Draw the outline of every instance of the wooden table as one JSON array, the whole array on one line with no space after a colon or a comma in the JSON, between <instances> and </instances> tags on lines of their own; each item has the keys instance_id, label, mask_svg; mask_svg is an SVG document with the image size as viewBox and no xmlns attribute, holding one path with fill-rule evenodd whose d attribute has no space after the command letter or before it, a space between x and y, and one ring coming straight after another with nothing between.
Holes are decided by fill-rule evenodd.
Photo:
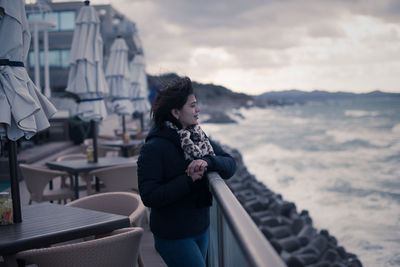
<instances>
[{"instance_id":1,"label":"wooden table","mask_svg":"<svg viewBox=\"0 0 400 267\"><path fill-rule=\"evenodd\" d=\"M125 142L122 140L113 140L115 141L110 141L98 143L100 144L98 145L112 147L117 147L121 149L121 154L122 152L123 157L129 157L129 152L128 152L130 148L138 147L144 144L144 140L129 140L129 142Z\"/></svg>"},{"instance_id":2,"label":"wooden table","mask_svg":"<svg viewBox=\"0 0 400 267\"><path fill-rule=\"evenodd\" d=\"M22 207L22 222L17 224L5 225L0 225L0 255L4 256L11 255L24 250L36 248L46 247L56 243L82 238L88 236L107 233L119 228L130 227L129 217L113 214L55 204L45 203L31 205Z\"/></svg>"},{"instance_id":3,"label":"wooden table","mask_svg":"<svg viewBox=\"0 0 400 267\"><path fill-rule=\"evenodd\" d=\"M51 169L65 171L69 173L74 175L74 179L75 183L74 184L75 198L78 199L79 197L79 173L87 173L93 170L108 167L126 164L134 162L134 160L129 158L123 157L100 157L97 163L88 163L86 159L67 160L58 162L56 161L46 162L46 166Z\"/></svg>"}]
</instances>

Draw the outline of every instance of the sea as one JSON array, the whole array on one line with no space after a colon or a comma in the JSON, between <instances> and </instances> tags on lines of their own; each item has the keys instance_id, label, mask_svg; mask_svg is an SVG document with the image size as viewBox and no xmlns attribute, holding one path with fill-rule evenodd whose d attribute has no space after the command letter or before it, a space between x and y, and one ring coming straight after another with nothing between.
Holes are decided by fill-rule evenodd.
<instances>
[{"instance_id":1,"label":"sea","mask_svg":"<svg viewBox=\"0 0 400 267\"><path fill-rule=\"evenodd\" d=\"M280 106L270 106L263 108L243 108L230 113L237 123L223 124L202 123L203 130L213 139L239 150L249 171L274 192L282 194L284 199L295 203L298 211L308 210L313 220L314 227L319 230L327 229L347 251L356 254L364 266L400 266L400 97L362 97L347 99L322 101Z\"/></svg>"}]
</instances>

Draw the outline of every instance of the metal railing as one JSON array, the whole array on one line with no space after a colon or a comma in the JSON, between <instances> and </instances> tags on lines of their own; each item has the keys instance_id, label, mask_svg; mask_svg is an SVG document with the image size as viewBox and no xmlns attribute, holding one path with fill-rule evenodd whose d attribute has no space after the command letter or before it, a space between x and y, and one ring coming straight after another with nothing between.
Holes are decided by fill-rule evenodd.
<instances>
[{"instance_id":1,"label":"metal railing","mask_svg":"<svg viewBox=\"0 0 400 267\"><path fill-rule=\"evenodd\" d=\"M213 205L210 212L210 238L208 254L208 267L243 267L245 266L258 267L264 266L267 267L282 267L286 266L265 237L261 232L222 179L217 173L213 172L208 175L211 191L214 197Z\"/></svg>"}]
</instances>

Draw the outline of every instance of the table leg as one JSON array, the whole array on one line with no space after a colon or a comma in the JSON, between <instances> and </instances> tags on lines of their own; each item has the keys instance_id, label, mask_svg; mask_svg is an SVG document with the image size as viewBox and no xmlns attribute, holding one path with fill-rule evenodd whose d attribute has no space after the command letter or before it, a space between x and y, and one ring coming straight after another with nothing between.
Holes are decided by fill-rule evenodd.
<instances>
[{"instance_id":1,"label":"table leg","mask_svg":"<svg viewBox=\"0 0 400 267\"><path fill-rule=\"evenodd\" d=\"M128 147L122 147L122 156L124 157L128 157Z\"/></svg>"},{"instance_id":2,"label":"table leg","mask_svg":"<svg viewBox=\"0 0 400 267\"><path fill-rule=\"evenodd\" d=\"M4 263L5 264L0 266L13 267L19 267L19 263L17 262L16 255L14 254L10 254L12 255L3 255ZM22 265L20 266L24 266L26 265Z\"/></svg>"},{"instance_id":3,"label":"table leg","mask_svg":"<svg viewBox=\"0 0 400 267\"><path fill-rule=\"evenodd\" d=\"M53 190L53 182L52 179L49 183L49 190ZM51 200L50 203L53 203L53 200Z\"/></svg>"},{"instance_id":4,"label":"table leg","mask_svg":"<svg viewBox=\"0 0 400 267\"><path fill-rule=\"evenodd\" d=\"M95 177L95 188L96 192L100 192L100 182L98 178L99 177Z\"/></svg>"},{"instance_id":5,"label":"table leg","mask_svg":"<svg viewBox=\"0 0 400 267\"><path fill-rule=\"evenodd\" d=\"M79 176L80 175L76 174L74 176L74 187L75 195L75 199L79 199Z\"/></svg>"},{"instance_id":6,"label":"table leg","mask_svg":"<svg viewBox=\"0 0 400 267\"><path fill-rule=\"evenodd\" d=\"M83 178L85 179L87 191L87 195L91 195L92 193L92 177L87 174L83 174Z\"/></svg>"}]
</instances>

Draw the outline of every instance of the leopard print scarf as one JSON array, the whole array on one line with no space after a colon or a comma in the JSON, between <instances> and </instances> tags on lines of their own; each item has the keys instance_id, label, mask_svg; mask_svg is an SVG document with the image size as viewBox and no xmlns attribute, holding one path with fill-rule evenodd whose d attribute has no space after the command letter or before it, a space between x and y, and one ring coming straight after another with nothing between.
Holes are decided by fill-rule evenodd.
<instances>
[{"instance_id":1,"label":"leopard print scarf","mask_svg":"<svg viewBox=\"0 0 400 267\"><path fill-rule=\"evenodd\" d=\"M189 127L185 129L178 129L174 124L169 121L166 121L166 126L173 129L177 131L177 132L180 137L180 143L183 150L184 154L186 160L190 160L199 159L207 155L215 155L214 151L210 143L208 138L198 124Z\"/></svg>"}]
</instances>

